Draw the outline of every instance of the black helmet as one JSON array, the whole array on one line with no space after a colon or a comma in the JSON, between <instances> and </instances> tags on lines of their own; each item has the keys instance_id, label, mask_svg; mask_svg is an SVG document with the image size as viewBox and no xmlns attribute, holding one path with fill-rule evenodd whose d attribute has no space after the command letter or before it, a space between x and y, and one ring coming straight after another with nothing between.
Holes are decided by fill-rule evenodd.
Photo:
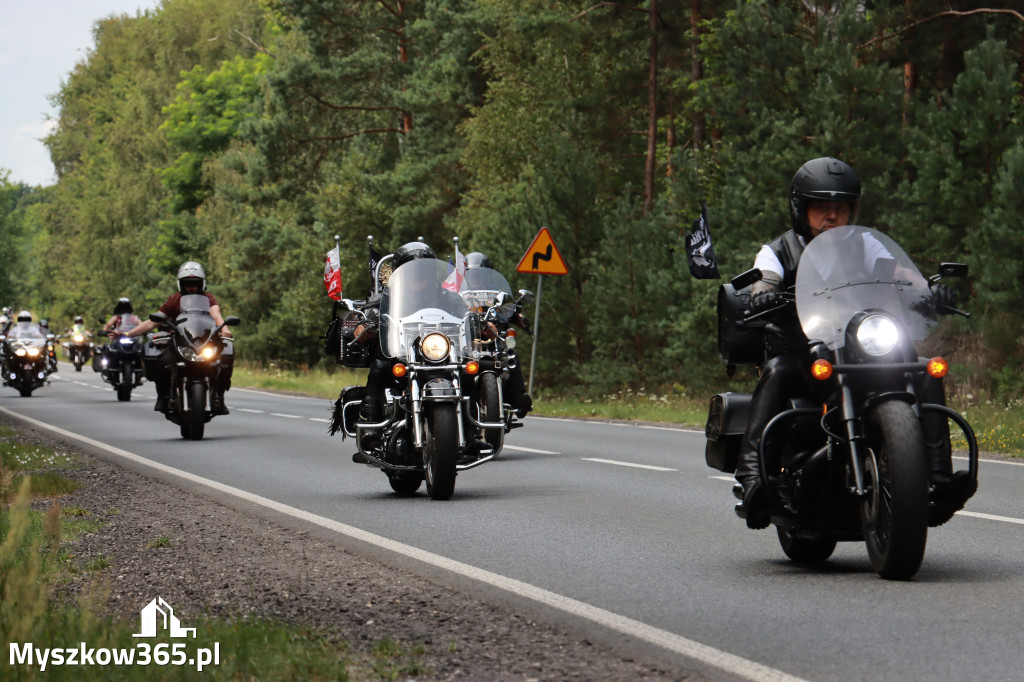
<instances>
[{"instance_id":1,"label":"black helmet","mask_svg":"<svg viewBox=\"0 0 1024 682\"><path fill-rule=\"evenodd\" d=\"M855 171L847 163L831 157L823 157L808 161L797 171L791 183L790 204L790 215L794 230L806 239L812 239L807 217L806 206L809 201L844 201L850 204L851 220L856 213L861 195L861 184Z\"/></svg>"},{"instance_id":2,"label":"black helmet","mask_svg":"<svg viewBox=\"0 0 1024 682\"><path fill-rule=\"evenodd\" d=\"M435 254L431 248L425 243L416 241L405 244L397 248L394 253L394 268L396 269L407 262L419 258L436 258Z\"/></svg>"},{"instance_id":3,"label":"black helmet","mask_svg":"<svg viewBox=\"0 0 1024 682\"><path fill-rule=\"evenodd\" d=\"M466 265L467 269L470 268L480 267L493 269L493 265L489 257L480 252L471 252L465 256Z\"/></svg>"},{"instance_id":4,"label":"black helmet","mask_svg":"<svg viewBox=\"0 0 1024 682\"><path fill-rule=\"evenodd\" d=\"M117 315L133 313L133 307L128 297L122 297L115 306L113 314Z\"/></svg>"}]
</instances>

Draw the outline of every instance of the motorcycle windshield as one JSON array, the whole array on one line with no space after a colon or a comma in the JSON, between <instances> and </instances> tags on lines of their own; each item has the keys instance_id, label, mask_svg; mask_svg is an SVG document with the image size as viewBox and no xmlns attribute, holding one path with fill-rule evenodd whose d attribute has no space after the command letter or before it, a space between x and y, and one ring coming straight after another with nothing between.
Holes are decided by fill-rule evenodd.
<instances>
[{"instance_id":1,"label":"motorcycle windshield","mask_svg":"<svg viewBox=\"0 0 1024 682\"><path fill-rule=\"evenodd\" d=\"M450 273L448 263L434 259L419 258L405 263L393 272L383 293L380 311L380 337L381 349L386 357L410 360L414 357L414 341L434 331L445 334L460 353L465 346L463 330L464 319L468 311L467 305L455 290L455 284L445 285Z\"/></svg>"},{"instance_id":2,"label":"motorcycle windshield","mask_svg":"<svg viewBox=\"0 0 1024 682\"><path fill-rule=\"evenodd\" d=\"M903 324L915 341L923 340L928 328L936 323L932 294L927 283L910 258L891 238L871 228L860 226L846 226L827 230L812 240L804 250L798 266L796 282L796 303L799 320L808 339L821 341L834 350L844 346L847 323L859 312L870 310L884 312Z\"/></svg>"},{"instance_id":3,"label":"motorcycle windshield","mask_svg":"<svg viewBox=\"0 0 1024 682\"><path fill-rule=\"evenodd\" d=\"M495 270L482 267L475 267L465 271L465 276L460 294L466 303L468 308L478 312L484 312L496 303L497 298L500 293L508 294L507 301L511 305L512 297L512 290L505 277Z\"/></svg>"},{"instance_id":4,"label":"motorcycle windshield","mask_svg":"<svg viewBox=\"0 0 1024 682\"><path fill-rule=\"evenodd\" d=\"M180 312L176 320L176 324L190 343L201 343L207 341L216 327L215 321L210 313L210 303L208 297L201 295L182 295L180 302Z\"/></svg>"},{"instance_id":5,"label":"motorcycle windshield","mask_svg":"<svg viewBox=\"0 0 1024 682\"><path fill-rule=\"evenodd\" d=\"M45 341L45 335L37 325L30 323L21 322L11 328L8 333L8 339L12 339L32 340Z\"/></svg>"}]
</instances>

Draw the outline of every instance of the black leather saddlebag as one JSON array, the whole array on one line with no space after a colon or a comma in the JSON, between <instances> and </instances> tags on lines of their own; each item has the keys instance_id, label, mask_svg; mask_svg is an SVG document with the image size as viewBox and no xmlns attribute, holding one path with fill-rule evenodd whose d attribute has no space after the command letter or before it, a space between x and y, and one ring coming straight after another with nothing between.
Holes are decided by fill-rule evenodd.
<instances>
[{"instance_id":1,"label":"black leather saddlebag","mask_svg":"<svg viewBox=\"0 0 1024 682\"><path fill-rule=\"evenodd\" d=\"M706 462L709 467L728 473L735 472L742 441L745 430L752 394L728 392L715 395L711 400L705 432L706 438Z\"/></svg>"}]
</instances>

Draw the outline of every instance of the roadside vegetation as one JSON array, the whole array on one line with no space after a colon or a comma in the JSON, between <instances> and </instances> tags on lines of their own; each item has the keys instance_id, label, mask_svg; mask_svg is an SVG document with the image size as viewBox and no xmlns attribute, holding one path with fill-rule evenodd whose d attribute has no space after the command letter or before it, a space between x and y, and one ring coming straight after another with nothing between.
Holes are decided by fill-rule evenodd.
<instances>
[{"instance_id":1,"label":"roadside vegetation","mask_svg":"<svg viewBox=\"0 0 1024 682\"><path fill-rule=\"evenodd\" d=\"M31 643L38 649L87 647L94 650L135 649L141 641L133 636L139 629L139 620L124 620L103 615L110 561L101 556L84 559L75 557L73 540L84 532L100 532L106 522L77 505L62 506L61 496L80 486L67 474L79 465L71 454L21 442L15 430L0 427L0 643L5 661L3 680L108 680L195 679L195 665L67 665L9 664L11 645ZM424 674L421 645L407 647L387 639L380 640L367 655L354 655L345 643L317 630L280 623L203 619L187 623L197 629L195 643L219 643L219 664L207 666L200 674L210 680L291 679L320 680L395 680ZM90 575L92 587L73 604L61 596L56 588L73 574ZM175 640L160 637L146 640L156 661L157 652L170 653ZM199 653L189 644L189 655ZM109 510L104 516L116 515L116 510Z\"/></svg>"}]
</instances>

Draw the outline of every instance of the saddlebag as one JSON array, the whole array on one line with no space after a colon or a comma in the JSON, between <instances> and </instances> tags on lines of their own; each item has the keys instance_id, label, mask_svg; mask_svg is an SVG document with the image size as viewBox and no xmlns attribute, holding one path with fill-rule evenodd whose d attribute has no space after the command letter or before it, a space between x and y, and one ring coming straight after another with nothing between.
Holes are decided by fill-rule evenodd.
<instances>
[{"instance_id":1,"label":"saddlebag","mask_svg":"<svg viewBox=\"0 0 1024 682\"><path fill-rule=\"evenodd\" d=\"M745 430L752 394L728 392L714 395L711 400L705 432L706 440L705 458L708 466L717 470L729 473L735 472Z\"/></svg>"},{"instance_id":2,"label":"saddlebag","mask_svg":"<svg viewBox=\"0 0 1024 682\"><path fill-rule=\"evenodd\" d=\"M355 368L364 368L368 367L372 358L371 343L353 343L355 329L362 321L362 317L357 314L351 312L346 315L333 318L326 331L324 348L325 354L333 358L337 364Z\"/></svg>"}]
</instances>

